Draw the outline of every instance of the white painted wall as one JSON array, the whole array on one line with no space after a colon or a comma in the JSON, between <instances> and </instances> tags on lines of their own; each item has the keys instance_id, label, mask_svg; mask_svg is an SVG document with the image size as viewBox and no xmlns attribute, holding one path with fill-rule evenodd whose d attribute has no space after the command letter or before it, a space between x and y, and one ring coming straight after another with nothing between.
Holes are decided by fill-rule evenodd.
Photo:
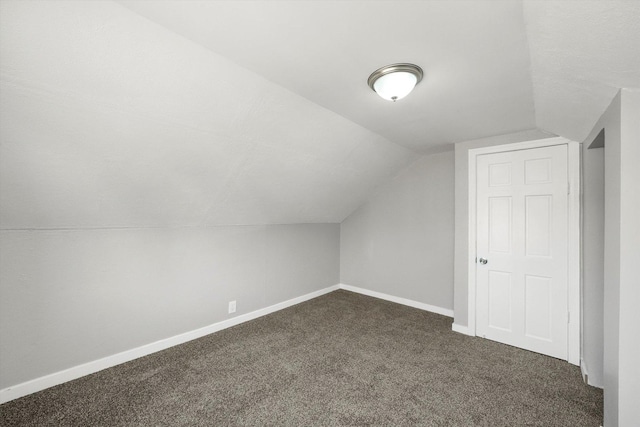
<instances>
[{"instance_id":1,"label":"white painted wall","mask_svg":"<svg viewBox=\"0 0 640 427\"><path fill-rule=\"evenodd\" d=\"M348 217L341 225L341 263L340 282L346 284L447 309L453 308L453 151L421 157L376 191L366 203Z\"/></svg>"},{"instance_id":2,"label":"white painted wall","mask_svg":"<svg viewBox=\"0 0 640 427\"><path fill-rule=\"evenodd\" d=\"M454 324L464 327L468 325L468 246L468 218L469 214L468 199L468 153L469 149L540 139L555 136L539 130L534 129L526 131L462 142L455 144L455 242L454 265Z\"/></svg>"},{"instance_id":3,"label":"white painted wall","mask_svg":"<svg viewBox=\"0 0 640 427\"><path fill-rule=\"evenodd\" d=\"M36 231L22 230L0 231L0 389L202 327L337 284L339 280L339 224L301 224L297 225L178 228L63 230ZM237 314L227 315L228 303L237 300Z\"/></svg>"},{"instance_id":4,"label":"white painted wall","mask_svg":"<svg viewBox=\"0 0 640 427\"><path fill-rule=\"evenodd\" d=\"M601 130L605 130L604 169L605 174L604 207L604 260L603 269L604 283L603 306L603 374L604 398L604 427L618 427L619 347L620 279L619 261L620 257L620 152L621 143L620 134L621 113L620 106L620 94L619 92L594 127L591 135L587 139L588 143L594 139Z\"/></svg>"},{"instance_id":5,"label":"white painted wall","mask_svg":"<svg viewBox=\"0 0 640 427\"><path fill-rule=\"evenodd\" d=\"M621 96L620 185L620 305L619 352L619 426L629 426L640 421L640 339L640 281L638 268L640 264L640 112L640 90L623 90Z\"/></svg>"},{"instance_id":6,"label":"white painted wall","mask_svg":"<svg viewBox=\"0 0 640 427\"><path fill-rule=\"evenodd\" d=\"M640 399L640 339L640 317L638 310L640 303L640 289L638 277L638 266L640 262L640 200L638 186L640 175L638 164L640 158L640 92L623 89L618 93L597 123L586 141L591 142L603 128L605 132L604 165L604 275L603 310L603 372L604 394L604 427L634 426L640 418L640 408L637 403Z\"/></svg>"},{"instance_id":7,"label":"white painted wall","mask_svg":"<svg viewBox=\"0 0 640 427\"><path fill-rule=\"evenodd\" d=\"M582 158L583 218L582 249L583 258L582 323L582 358L583 368L588 374L588 381L590 385L603 388L603 342L604 254L604 148L587 149L592 141L584 141Z\"/></svg>"}]
</instances>

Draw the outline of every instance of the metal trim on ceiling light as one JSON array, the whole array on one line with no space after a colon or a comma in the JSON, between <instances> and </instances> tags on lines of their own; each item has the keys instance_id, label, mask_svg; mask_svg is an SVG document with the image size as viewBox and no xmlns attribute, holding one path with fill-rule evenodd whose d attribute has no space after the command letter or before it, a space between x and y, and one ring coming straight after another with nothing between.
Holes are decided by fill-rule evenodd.
<instances>
[{"instance_id":1,"label":"metal trim on ceiling light","mask_svg":"<svg viewBox=\"0 0 640 427\"><path fill-rule=\"evenodd\" d=\"M398 63L385 66L378 69L371 74L368 79L368 84L371 89L375 91L374 86L375 82L381 77L385 75L397 72L408 72L415 75L417 79L416 86L422 79L424 74L422 68L414 64L408 63Z\"/></svg>"}]
</instances>

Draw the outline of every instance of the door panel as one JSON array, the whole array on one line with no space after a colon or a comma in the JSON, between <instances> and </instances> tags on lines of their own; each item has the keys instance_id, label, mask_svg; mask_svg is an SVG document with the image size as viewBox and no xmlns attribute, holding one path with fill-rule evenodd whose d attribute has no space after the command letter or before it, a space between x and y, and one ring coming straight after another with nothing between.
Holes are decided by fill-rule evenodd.
<instances>
[{"instance_id":1,"label":"door panel","mask_svg":"<svg viewBox=\"0 0 640 427\"><path fill-rule=\"evenodd\" d=\"M511 253L511 228L512 208L511 197L489 197L489 247L491 252Z\"/></svg>"},{"instance_id":2,"label":"door panel","mask_svg":"<svg viewBox=\"0 0 640 427\"><path fill-rule=\"evenodd\" d=\"M552 338L551 330L552 322L551 316L552 312L551 296L552 282L551 278L529 275L525 275L525 333L527 337L550 341Z\"/></svg>"},{"instance_id":3,"label":"door panel","mask_svg":"<svg viewBox=\"0 0 640 427\"><path fill-rule=\"evenodd\" d=\"M507 272L489 271L489 297L488 318L490 327L499 329L510 332L512 330L511 313L511 290L512 286L511 281L511 274Z\"/></svg>"},{"instance_id":4,"label":"door panel","mask_svg":"<svg viewBox=\"0 0 640 427\"><path fill-rule=\"evenodd\" d=\"M552 218L552 197L548 195L525 196L525 255L529 257L534 256L540 256L551 257L551 236L552 232L551 228Z\"/></svg>"},{"instance_id":5,"label":"door panel","mask_svg":"<svg viewBox=\"0 0 640 427\"><path fill-rule=\"evenodd\" d=\"M476 263L476 293L477 335L515 346L561 358L567 359L567 244L568 238L567 145L481 155L477 159L477 256L487 260L486 264Z\"/></svg>"}]
</instances>

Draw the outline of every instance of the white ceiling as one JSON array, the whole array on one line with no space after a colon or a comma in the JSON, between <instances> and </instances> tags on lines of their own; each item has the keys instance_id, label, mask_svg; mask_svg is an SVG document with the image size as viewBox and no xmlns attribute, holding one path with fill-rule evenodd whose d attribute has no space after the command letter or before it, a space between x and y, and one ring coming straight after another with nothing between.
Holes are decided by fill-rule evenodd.
<instances>
[{"instance_id":1,"label":"white ceiling","mask_svg":"<svg viewBox=\"0 0 640 427\"><path fill-rule=\"evenodd\" d=\"M640 0L618 1L606 0L586 1L526 1L523 6L532 61L532 71L537 127L576 141L583 141L620 88L640 88Z\"/></svg>"},{"instance_id":2,"label":"white ceiling","mask_svg":"<svg viewBox=\"0 0 640 427\"><path fill-rule=\"evenodd\" d=\"M318 222L340 222L366 199L368 194L420 154L450 149L453 142L537 128L578 140L586 136L619 87L640 87L640 1L393 1L167 1L137 0L77 2L0 0L0 227L5 228L119 227ZM374 69L393 62L414 62L425 69L425 78L411 95L395 104L379 99L365 83Z\"/></svg>"},{"instance_id":3,"label":"white ceiling","mask_svg":"<svg viewBox=\"0 0 640 427\"><path fill-rule=\"evenodd\" d=\"M309 101L111 2L1 1L0 20L0 226L5 229L42 228L202 226L225 224L259 224L321 222L339 222L358 207L375 187L388 179L411 160L413 153L356 124Z\"/></svg>"},{"instance_id":4,"label":"white ceiling","mask_svg":"<svg viewBox=\"0 0 640 427\"><path fill-rule=\"evenodd\" d=\"M300 1L167 1L125 0L119 2L128 8L314 102L406 147L423 151L440 151L453 142L535 128L534 106L529 55L521 3L513 1ZM396 62L413 62L425 70L425 78L410 96L395 104L382 101L367 85L367 77L379 67Z\"/></svg>"},{"instance_id":5,"label":"white ceiling","mask_svg":"<svg viewBox=\"0 0 640 427\"><path fill-rule=\"evenodd\" d=\"M620 87L640 87L640 0L617 1L516 1L512 0L404 1L188 1L118 0L124 6L289 89L401 145L418 151L435 152L452 143L538 127L577 140L584 138ZM410 97L397 104L379 102L366 84L367 75L381 66L395 62L413 62L424 68L427 77Z\"/></svg>"}]
</instances>

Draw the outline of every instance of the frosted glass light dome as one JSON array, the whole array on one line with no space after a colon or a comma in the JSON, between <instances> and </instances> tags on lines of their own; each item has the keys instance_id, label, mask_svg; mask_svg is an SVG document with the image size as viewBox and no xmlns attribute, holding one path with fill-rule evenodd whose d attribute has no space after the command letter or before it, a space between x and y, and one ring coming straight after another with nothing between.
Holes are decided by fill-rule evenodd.
<instances>
[{"instance_id":1,"label":"frosted glass light dome","mask_svg":"<svg viewBox=\"0 0 640 427\"><path fill-rule=\"evenodd\" d=\"M421 80L423 76L423 72L421 68L415 65L403 63L401 64L395 64L383 67L371 74L368 80L369 86L382 98L394 102L407 96Z\"/></svg>"},{"instance_id":2,"label":"frosted glass light dome","mask_svg":"<svg viewBox=\"0 0 640 427\"><path fill-rule=\"evenodd\" d=\"M414 74L407 72L396 72L384 75L377 79L374 84L374 89L378 95L384 99L395 101L403 98L411 92L417 83L417 78Z\"/></svg>"}]
</instances>

